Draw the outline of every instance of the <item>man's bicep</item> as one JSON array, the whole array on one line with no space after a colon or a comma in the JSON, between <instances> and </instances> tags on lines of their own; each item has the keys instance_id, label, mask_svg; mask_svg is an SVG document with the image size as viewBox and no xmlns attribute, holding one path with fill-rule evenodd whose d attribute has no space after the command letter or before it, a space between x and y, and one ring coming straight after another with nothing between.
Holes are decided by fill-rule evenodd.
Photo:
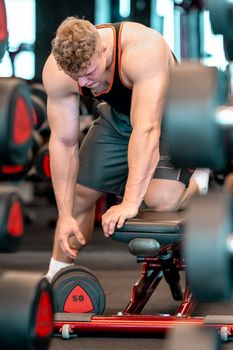
<instances>
[{"instance_id":1,"label":"man's bicep","mask_svg":"<svg viewBox=\"0 0 233 350\"><path fill-rule=\"evenodd\" d=\"M47 108L48 118L52 136L56 138L59 141L64 143L68 145L72 145L77 143L78 139L79 121L79 96L74 94L64 98L56 98L48 97Z\"/></svg>"},{"instance_id":2,"label":"man's bicep","mask_svg":"<svg viewBox=\"0 0 233 350\"><path fill-rule=\"evenodd\" d=\"M138 81L134 82L133 89L131 107L131 114L130 116L132 125L139 123L146 126L156 122L160 125L161 119L163 115L164 111L167 93L168 85L168 80L169 80L167 72L163 71L165 72L160 72L151 77L143 78Z\"/></svg>"}]
</instances>

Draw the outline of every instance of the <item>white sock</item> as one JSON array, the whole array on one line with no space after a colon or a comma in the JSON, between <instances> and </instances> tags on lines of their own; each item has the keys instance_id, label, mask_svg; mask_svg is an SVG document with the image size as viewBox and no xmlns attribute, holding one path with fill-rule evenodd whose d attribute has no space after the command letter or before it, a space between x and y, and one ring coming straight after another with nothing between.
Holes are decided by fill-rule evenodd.
<instances>
[{"instance_id":1,"label":"white sock","mask_svg":"<svg viewBox=\"0 0 233 350\"><path fill-rule=\"evenodd\" d=\"M50 281L51 281L55 274L62 269L66 267L74 265L74 263L67 263L56 260L52 257L50 261L49 268L47 274L44 276Z\"/></svg>"},{"instance_id":2,"label":"white sock","mask_svg":"<svg viewBox=\"0 0 233 350\"><path fill-rule=\"evenodd\" d=\"M195 170L191 178L192 179L195 181L198 187L199 191L200 194L205 195L207 194L208 190L209 183L210 169L204 168L199 169L199 168Z\"/></svg>"}]
</instances>

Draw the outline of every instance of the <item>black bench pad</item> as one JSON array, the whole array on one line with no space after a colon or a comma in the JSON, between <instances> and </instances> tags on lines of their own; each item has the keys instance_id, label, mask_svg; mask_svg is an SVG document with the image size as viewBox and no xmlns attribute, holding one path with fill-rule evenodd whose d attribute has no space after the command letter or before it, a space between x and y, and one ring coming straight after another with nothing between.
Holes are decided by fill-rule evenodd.
<instances>
[{"instance_id":1,"label":"black bench pad","mask_svg":"<svg viewBox=\"0 0 233 350\"><path fill-rule=\"evenodd\" d=\"M135 238L152 238L157 240L161 244L166 244L173 243L180 240L180 237L182 230L186 214L188 214L184 211L172 212L155 212L152 210L146 209L139 212L136 218L126 220L124 226L120 229L116 228L113 235L111 237L112 239L128 243Z\"/></svg>"}]
</instances>

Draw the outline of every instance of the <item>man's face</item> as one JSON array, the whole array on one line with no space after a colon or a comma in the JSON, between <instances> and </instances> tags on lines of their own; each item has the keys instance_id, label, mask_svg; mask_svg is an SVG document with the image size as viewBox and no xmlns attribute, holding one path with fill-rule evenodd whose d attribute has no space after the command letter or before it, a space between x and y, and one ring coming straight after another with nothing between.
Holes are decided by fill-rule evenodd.
<instances>
[{"instance_id":1,"label":"man's face","mask_svg":"<svg viewBox=\"0 0 233 350\"><path fill-rule=\"evenodd\" d=\"M95 54L92 58L90 64L83 72L72 74L70 76L73 80L77 81L80 86L82 87L93 88L97 86L100 82L102 77L105 70L106 65L104 57L102 54Z\"/></svg>"}]
</instances>

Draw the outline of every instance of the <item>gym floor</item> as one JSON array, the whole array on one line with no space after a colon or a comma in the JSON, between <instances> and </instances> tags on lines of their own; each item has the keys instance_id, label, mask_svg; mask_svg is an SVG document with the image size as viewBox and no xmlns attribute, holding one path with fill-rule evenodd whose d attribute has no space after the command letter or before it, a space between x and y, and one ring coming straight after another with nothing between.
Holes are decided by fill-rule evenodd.
<instances>
[{"instance_id":1,"label":"gym floor","mask_svg":"<svg viewBox=\"0 0 233 350\"><path fill-rule=\"evenodd\" d=\"M139 276L141 267L135 263L135 258L128 253L127 245L113 241L104 237L100 227L96 227L94 233L94 237L91 243L81 252L77 261L81 265L86 266L92 270L98 278L106 294L106 310L105 314L111 315L123 310L129 301L132 288ZM19 252L12 254L0 254L0 262L1 270L23 270L38 271L42 273L46 272L50 258L52 246L54 225L56 217L56 211L55 206L48 202L44 197L40 197L35 203L29 207L30 213L30 217L34 219L26 225L26 229L24 241ZM144 348L148 350L163 349L167 349L165 338L156 336L155 338L149 337L83 337L67 340L63 340L59 338L53 338L49 350L56 350L63 349L70 350L76 348L84 350L102 350L106 349L117 350L122 349L135 350ZM172 299L170 292L165 282L162 281L143 312L147 314L154 313L174 313L179 303ZM199 304L194 314L198 316L224 314L233 314L233 303L229 302L223 303L205 303ZM232 343L222 345L223 350L232 348Z\"/></svg>"}]
</instances>

